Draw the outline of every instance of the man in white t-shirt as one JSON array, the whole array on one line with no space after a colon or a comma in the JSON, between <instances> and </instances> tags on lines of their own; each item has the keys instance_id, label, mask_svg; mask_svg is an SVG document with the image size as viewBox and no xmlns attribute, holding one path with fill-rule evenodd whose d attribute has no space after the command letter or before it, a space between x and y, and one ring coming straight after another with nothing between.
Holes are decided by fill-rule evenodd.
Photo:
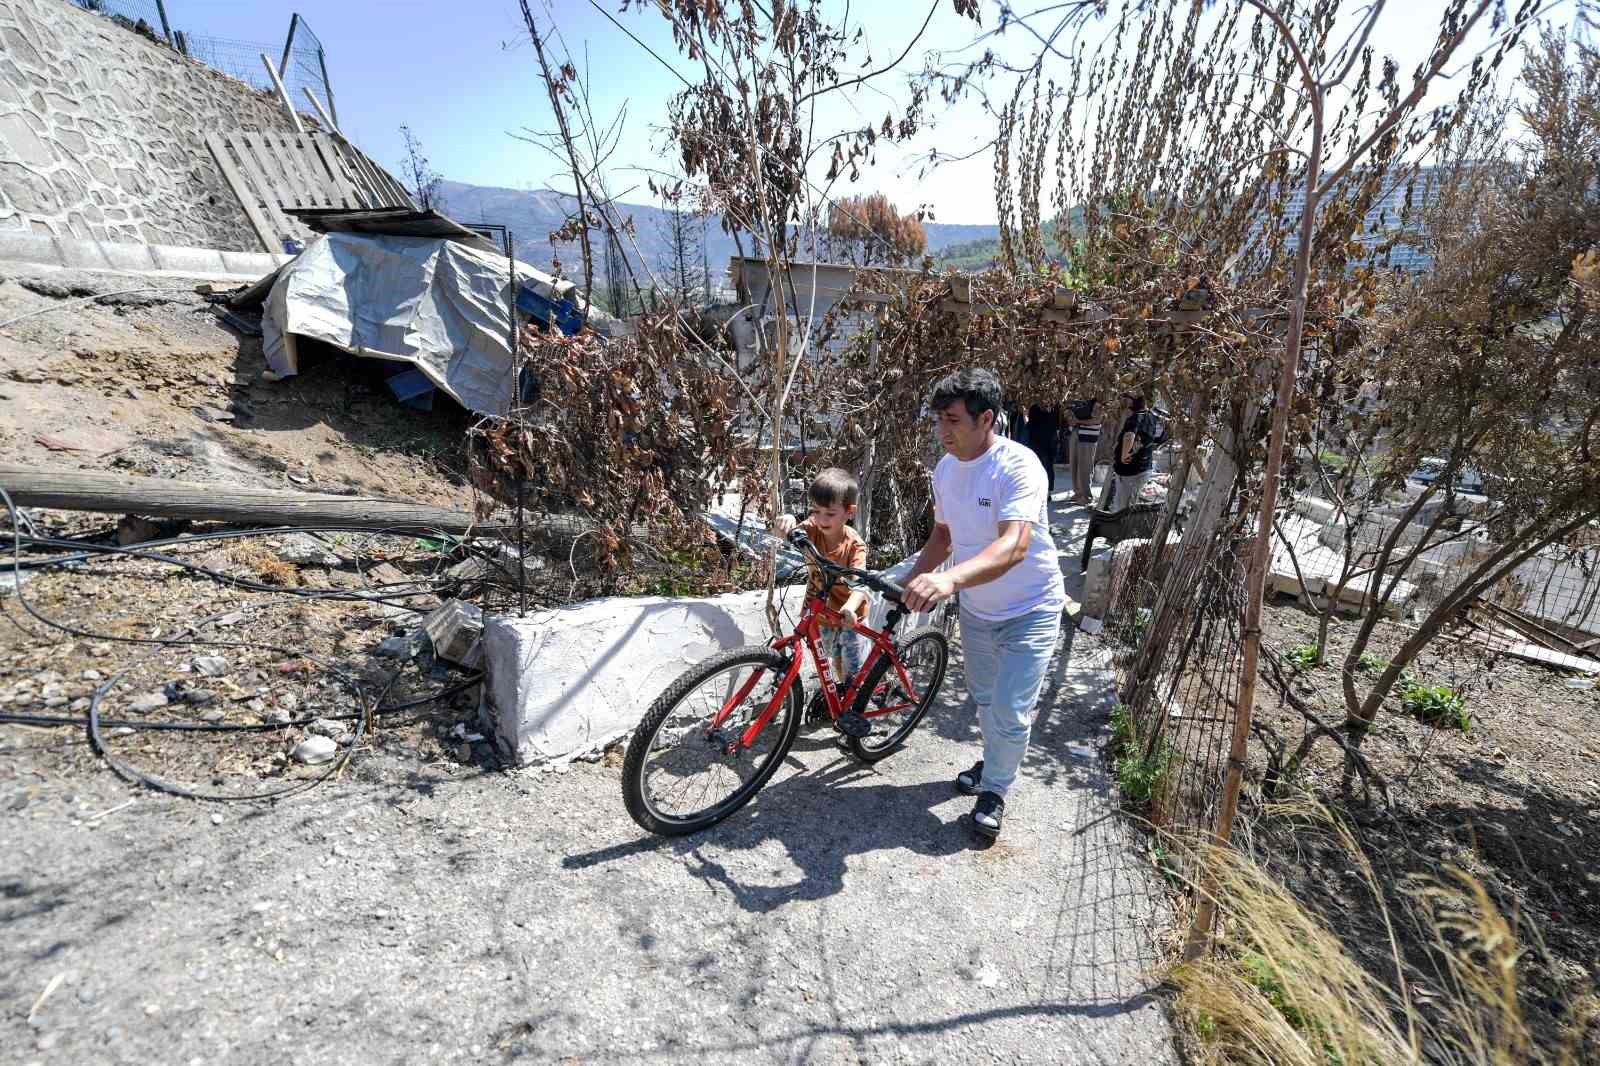
<instances>
[{"instance_id":1,"label":"man in white t-shirt","mask_svg":"<svg viewBox=\"0 0 1600 1066\"><path fill-rule=\"evenodd\" d=\"M958 791L978 797L971 819L975 830L992 838L999 834L1006 796L1016 778L1027 746L1036 703L1059 635L1066 595L1048 522L1046 477L1034 453L1020 443L997 435L994 428L1002 400L998 376L983 368L951 374L935 384L928 403L936 418L939 440L947 451L934 472L935 525L906 584L908 607L922 611L960 591L961 636L967 686L978 709L984 758L955 778ZM947 571L933 572L947 558L953 563Z\"/></svg>"}]
</instances>

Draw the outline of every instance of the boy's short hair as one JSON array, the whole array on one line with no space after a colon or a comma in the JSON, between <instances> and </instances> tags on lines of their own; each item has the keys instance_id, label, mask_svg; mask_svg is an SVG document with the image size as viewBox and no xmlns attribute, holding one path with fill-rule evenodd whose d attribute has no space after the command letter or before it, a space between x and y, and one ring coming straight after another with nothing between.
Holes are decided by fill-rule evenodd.
<instances>
[{"instance_id":1,"label":"boy's short hair","mask_svg":"<svg viewBox=\"0 0 1600 1066\"><path fill-rule=\"evenodd\" d=\"M998 420L1003 400L999 377L995 372L986 368L969 368L948 375L936 382L930 395L929 405L935 413L940 412L958 401L963 402L968 415L975 419L985 412L994 412Z\"/></svg>"},{"instance_id":2,"label":"boy's short hair","mask_svg":"<svg viewBox=\"0 0 1600 1066\"><path fill-rule=\"evenodd\" d=\"M808 495L811 501L823 507L856 505L859 495L859 486L855 477L846 470L836 467L821 470L813 479L808 488Z\"/></svg>"}]
</instances>

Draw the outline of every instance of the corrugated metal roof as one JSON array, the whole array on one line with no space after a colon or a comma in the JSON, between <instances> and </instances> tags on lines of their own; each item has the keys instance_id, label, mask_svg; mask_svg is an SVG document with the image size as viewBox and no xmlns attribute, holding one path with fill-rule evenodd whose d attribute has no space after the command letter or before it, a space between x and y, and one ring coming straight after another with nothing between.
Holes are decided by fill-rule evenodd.
<instances>
[{"instance_id":1,"label":"corrugated metal roof","mask_svg":"<svg viewBox=\"0 0 1600 1066\"><path fill-rule=\"evenodd\" d=\"M451 240L488 253L504 252L495 242L432 210L414 210L402 208L349 209L337 208L318 208L314 209L285 209L285 213L292 215L312 230L321 233L346 232L376 235L391 235Z\"/></svg>"}]
</instances>

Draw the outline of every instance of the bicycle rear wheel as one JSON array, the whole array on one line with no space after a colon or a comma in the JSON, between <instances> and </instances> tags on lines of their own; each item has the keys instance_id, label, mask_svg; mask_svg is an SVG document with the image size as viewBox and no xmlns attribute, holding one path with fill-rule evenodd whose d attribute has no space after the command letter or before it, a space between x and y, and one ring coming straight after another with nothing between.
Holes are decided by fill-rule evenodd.
<instances>
[{"instance_id":1,"label":"bicycle rear wheel","mask_svg":"<svg viewBox=\"0 0 1600 1066\"><path fill-rule=\"evenodd\" d=\"M629 742L623 766L623 794L628 813L645 831L666 836L686 835L718 823L747 803L776 770L798 733L801 721L801 686L797 680L774 715L746 749L739 742L747 728L768 706L788 667L784 658L767 647L748 647L726 651L697 666L677 680L651 706ZM742 695L716 729L709 728L722 708Z\"/></svg>"},{"instance_id":2,"label":"bicycle rear wheel","mask_svg":"<svg viewBox=\"0 0 1600 1066\"><path fill-rule=\"evenodd\" d=\"M938 627L928 626L914 631L898 643L899 657L913 690L909 694L890 656L879 656L864 681L851 711L867 719L873 730L865 737L847 739L851 754L863 762L873 763L885 758L899 748L924 717L941 687L948 661L948 640Z\"/></svg>"}]
</instances>

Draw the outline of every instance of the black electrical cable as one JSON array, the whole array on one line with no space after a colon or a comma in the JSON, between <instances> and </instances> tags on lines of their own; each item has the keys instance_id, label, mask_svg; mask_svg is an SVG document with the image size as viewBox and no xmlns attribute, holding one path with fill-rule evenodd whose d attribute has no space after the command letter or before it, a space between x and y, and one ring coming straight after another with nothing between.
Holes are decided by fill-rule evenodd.
<instances>
[{"instance_id":1,"label":"black electrical cable","mask_svg":"<svg viewBox=\"0 0 1600 1066\"><path fill-rule=\"evenodd\" d=\"M96 545L86 555L115 555L148 560L192 571L214 579L220 583L252 591L265 592L321 600L337 600L394 603L394 604L419 613L428 613L426 608L414 607L399 601L412 596L428 594L426 589L386 596L360 592L331 589L288 589L224 573L172 556L141 549L107 545ZM71 542L60 541L45 537L26 537L28 541L49 546L73 546ZM60 560L42 560L48 565L61 565ZM18 543L14 545L14 551L18 549L22 539L19 534Z\"/></svg>"},{"instance_id":2,"label":"black electrical cable","mask_svg":"<svg viewBox=\"0 0 1600 1066\"><path fill-rule=\"evenodd\" d=\"M402 673L397 669L386 681L376 700L365 706L359 714L340 718L355 718L357 724L351 742L322 775L287 787L249 795L205 793L171 782L128 765L109 751L100 732L99 704L114 685L129 672L167 648L182 645L249 648L265 650L318 662L359 698L365 695L364 688L347 674L296 649L254 641L203 640L191 635L241 608L231 608L195 622L176 637L133 637L96 633L50 619L35 609L23 593L20 571L23 515L8 492L0 485L0 500L7 508L12 520L12 557L16 599L26 613L46 627L91 640L154 645L150 652L119 670L95 690L84 721L92 748L118 776L161 792L187 798L234 802L283 798L312 788L343 768L371 722L372 717ZM111 549L110 554L143 555L208 574L222 581L233 579L171 557L130 549ZM245 606L247 611L306 598L281 594L285 591L265 586L268 590L281 593L272 600ZM320 598L369 601L377 598L339 593ZM438 698L437 693L418 703ZM401 704L394 710L416 704ZM48 541L52 538L29 538Z\"/></svg>"},{"instance_id":3,"label":"black electrical cable","mask_svg":"<svg viewBox=\"0 0 1600 1066\"><path fill-rule=\"evenodd\" d=\"M281 722L250 724L228 723L180 722L145 719L100 719L103 727L157 731L215 733L246 732L262 732L301 727L319 719L334 721L355 720L360 713L316 715ZM480 672L461 682L426 695L395 704L386 704L373 709L376 716L410 709L450 697L479 685L485 676ZM68 726L85 726L88 718L80 716L35 714L7 712L0 714L0 723L47 727Z\"/></svg>"},{"instance_id":4,"label":"black electrical cable","mask_svg":"<svg viewBox=\"0 0 1600 1066\"><path fill-rule=\"evenodd\" d=\"M139 549L174 546L220 539L238 539L260 536L282 535L296 533L369 533L373 535L405 535L390 529L371 530L339 526L318 525L308 526L259 527L250 529L215 530L140 542ZM99 553L89 550L81 550L70 555L41 559L21 560L21 566L29 569L85 561ZM28 535L27 540L47 540L35 532ZM70 538L73 543L69 546L82 548L80 538ZM440 539L454 539L447 534L437 532Z\"/></svg>"}]
</instances>

